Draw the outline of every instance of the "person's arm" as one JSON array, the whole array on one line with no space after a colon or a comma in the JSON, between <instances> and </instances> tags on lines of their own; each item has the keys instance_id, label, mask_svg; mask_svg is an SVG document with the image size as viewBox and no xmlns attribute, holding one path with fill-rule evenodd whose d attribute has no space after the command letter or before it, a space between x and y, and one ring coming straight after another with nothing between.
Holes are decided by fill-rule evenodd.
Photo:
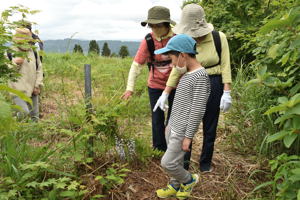
<instances>
[{"instance_id":1,"label":"person's arm","mask_svg":"<svg viewBox=\"0 0 300 200\"><path fill-rule=\"evenodd\" d=\"M129 72L128 79L127 83L126 90L121 97L121 98L125 100L129 99L132 95L134 90L135 83L138 76L141 72L142 67L146 62L150 55L148 50L146 40L142 40L142 41L133 61Z\"/></svg>"},{"instance_id":2,"label":"person's arm","mask_svg":"<svg viewBox=\"0 0 300 200\"><path fill-rule=\"evenodd\" d=\"M168 97L171 92L177 85L181 76L181 75L176 68L173 67L168 79L166 86L162 94L157 101L153 110L154 113L156 111L158 107L162 110L164 111L168 108L167 103Z\"/></svg>"},{"instance_id":3,"label":"person's arm","mask_svg":"<svg viewBox=\"0 0 300 200\"><path fill-rule=\"evenodd\" d=\"M139 64L133 61L133 62L130 69L128 77L127 85L126 90L121 97L121 98L125 100L129 99L132 95L134 90L134 87L136 79L139 75L141 73L142 65Z\"/></svg>"},{"instance_id":4,"label":"person's arm","mask_svg":"<svg viewBox=\"0 0 300 200\"><path fill-rule=\"evenodd\" d=\"M171 92L177 85L181 76L181 74L177 71L175 67L173 67L168 79L167 84L166 82L166 86L164 90L165 93L170 94Z\"/></svg>"},{"instance_id":5,"label":"person's arm","mask_svg":"<svg viewBox=\"0 0 300 200\"><path fill-rule=\"evenodd\" d=\"M166 82L166 87L165 92L170 93L177 85L181 76L181 75L175 67L173 67L168 79L167 84Z\"/></svg>"},{"instance_id":6,"label":"person's arm","mask_svg":"<svg viewBox=\"0 0 300 200\"><path fill-rule=\"evenodd\" d=\"M230 92L231 88L231 83L224 83L224 90L227 91L229 90Z\"/></svg>"},{"instance_id":7,"label":"person's arm","mask_svg":"<svg viewBox=\"0 0 300 200\"><path fill-rule=\"evenodd\" d=\"M208 85L207 78L203 76L202 76L198 79L197 79L193 88L192 102L190 112L188 118L188 122L184 140L183 139L182 146L182 150L186 152L190 151L190 145L192 142L194 136L198 130L200 124L205 113L206 107L206 105L208 98L210 90L210 86Z\"/></svg>"},{"instance_id":8,"label":"person's arm","mask_svg":"<svg viewBox=\"0 0 300 200\"><path fill-rule=\"evenodd\" d=\"M142 65L138 64L137 62L133 61L133 62L130 69L128 77L127 85L126 90L132 91L132 92L134 91L134 87L135 85L136 79L140 74L142 69Z\"/></svg>"},{"instance_id":9,"label":"person's arm","mask_svg":"<svg viewBox=\"0 0 300 200\"><path fill-rule=\"evenodd\" d=\"M222 45L221 64L221 69L222 81L224 85L224 90L230 90L230 85L232 81L231 72L230 57L230 53L227 39L224 33L220 32L221 41Z\"/></svg>"},{"instance_id":10,"label":"person's arm","mask_svg":"<svg viewBox=\"0 0 300 200\"><path fill-rule=\"evenodd\" d=\"M187 129L186 127L185 137L188 138L192 139L197 131L200 124L204 115L209 94L210 90L209 91L208 77L202 76L201 76L195 80L195 83L193 87L192 95L192 99L191 103L190 112L188 116Z\"/></svg>"},{"instance_id":11,"label":"person's arm","mask_svg":"<svg viewBox=\"0 0 300 200\"><path fill-rule=\"evenodd\" d=\"M220 32L221 41L222 45L221 64L221 69L222 81L224 85L224 90L223 94L221 98L220 105L220 109L225 112L226 111L228 111L232 104L230 92L231 92L231 85L232 79L231 74L230 57L230 53L228 44L227 39L224 33Z\"/></svg>"}]
</instances>

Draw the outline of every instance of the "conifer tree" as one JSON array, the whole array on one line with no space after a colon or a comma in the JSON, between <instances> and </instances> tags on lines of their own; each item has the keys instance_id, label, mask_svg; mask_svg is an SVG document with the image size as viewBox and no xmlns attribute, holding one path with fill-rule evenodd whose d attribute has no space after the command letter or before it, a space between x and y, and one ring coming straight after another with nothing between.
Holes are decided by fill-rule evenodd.
<instances>
[{"instance_id":1,"label":"conifer tree","mask_svg":"<svg viewBox=\"0 0 300 200\"><path fill-rule=\"evenodd\" d=\"M89 47L88 54L94 54L99 55L100 51L99 45L97 44L96 40L91 40L89 44Z\"/></svg>"},{"instance_id":2,"label":"conifer tree","mask_svg":"<svg viewBox=\"0 0 300 200\"><path fill-rule=\"evenodd\" d=\"M102 49L102 56L104 56L109 57L111 53L111 51L108 46L107 42L105 42Z\"/></svg>"},{"instance_id":3,"label":"conifer tree","mask_svg":"<svg viewBox=\"0 0 300 200\"><path fill-rule=\"evenodd\" d=\"M79 44L75 44L73 51L73 53L79 53L83 54L83 50L81 46Z\"/></svg>"},{"instance_id":4,"label":"conifer tree","mask_svg":"<svg viewBox=\"0 0 300 200\"><path fill-rule=\"evenodd\" d=\"M125 57L129 56L129 54L128 47L124 45L122 46L121 46L119 51L119 55L121 58L125 58Z\"/></svg>"}]
</instances>

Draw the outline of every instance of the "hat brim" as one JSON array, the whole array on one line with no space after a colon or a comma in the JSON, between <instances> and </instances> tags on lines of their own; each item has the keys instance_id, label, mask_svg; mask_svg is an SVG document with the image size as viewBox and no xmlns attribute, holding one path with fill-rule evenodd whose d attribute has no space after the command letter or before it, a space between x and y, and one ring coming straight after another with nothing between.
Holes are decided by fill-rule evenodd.
<instances>
[{"instance_id":1,"label":"hat brim","mask_svg":"<svg viewBox=\"0 0 300 200\"><path fill-rule=\"evenodd\" d=\"M162 54L172 51L172 50L166 47L162 48L154 51L154 54L158 55L156 54Z\"/></svg>"},{"instance_id":2,"label":"hat brim","mask_svg":"<svg viewBox=\"0 0 300 200\"><path fill-rule=\"evenodd\" d=\"M13 41L23 41L32 40L32 34L30 30L26 28L16 28L15 33L13 36Z\"/></svg>"},{"instance_id":3,"label":"hat brim","mask_svg":"<svg viewBox=\"0 0 300 200\"><path fill-rule=\"evenodd\" d=\"M210 33L214 30L214 26L210 23L206 23L206 27L198 26L200 27L194 27L192 29L189 25L179 24L178 24L172 29L175 34L186 34L194 38L196 38L204 36Z\"/></svg>"},{"instance_id":4,"label":"hat brim","mask_svg":"<svg viewBox=\"0 0 300 200\"><path fill-rule=\"evenodd\" d=\"M150 19L146 20L142 22L141 23L142 26L145 26L150 23L151 24L157 24L161 23L168 22L173 25L176 25L176 22L170 19L171 20L161 20L153 19Z\"/></svg>"}]
</instances>

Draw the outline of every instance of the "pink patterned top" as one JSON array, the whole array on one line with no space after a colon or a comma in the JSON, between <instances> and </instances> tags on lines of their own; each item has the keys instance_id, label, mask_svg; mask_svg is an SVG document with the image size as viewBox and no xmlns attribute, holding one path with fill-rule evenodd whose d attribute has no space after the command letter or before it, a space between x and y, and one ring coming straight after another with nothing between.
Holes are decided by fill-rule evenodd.
<instances>
[{"instance_id":1,"label":"pink patterned top","mask_svg":"<svg viewBox=\"0 0 300 200\"><path fill-rule=\"evenodd\" d=\"M148 78L148 86L151 88L164 90L165 89L168 78L172 69L172 64L168 64L164 66L154 66L154 70L150 70ZM143 39L137 52L135 56L134 61L141 65L143 65L150 61L150 54L148 50L147 43L145 39ZM155 50L158 49L165 47L170 38L174 36L175 34L171 31L170 31L166 38L164 38L160 40L158 39L151 33L154 42ZM167 56L161 55L154 55L155 61L164 61L169 60L171 59Z\"/></svg>"}]
</instances>

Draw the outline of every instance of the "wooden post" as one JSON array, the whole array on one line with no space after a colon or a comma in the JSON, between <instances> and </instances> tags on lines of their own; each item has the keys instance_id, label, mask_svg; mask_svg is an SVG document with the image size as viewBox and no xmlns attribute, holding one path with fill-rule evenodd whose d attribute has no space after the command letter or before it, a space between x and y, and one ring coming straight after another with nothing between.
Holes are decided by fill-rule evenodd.
<instances>
[{"instance_id":1,"label":"wooden post","mask_svg":"<svg viewBox=\"0 0 300 200\"><path fill-rule=\"evenodd\" d=\"M91 66L90 64L86 64L84 65L85 79L85 99L86 109L87 121L89 122L91 121L92 107L91 99L92 97L91 77ZM93 149L94 143L94 137L90 137L88 140L88 155L89 157L93 157L94 155Z\"/></svg>"}]
</instances>

